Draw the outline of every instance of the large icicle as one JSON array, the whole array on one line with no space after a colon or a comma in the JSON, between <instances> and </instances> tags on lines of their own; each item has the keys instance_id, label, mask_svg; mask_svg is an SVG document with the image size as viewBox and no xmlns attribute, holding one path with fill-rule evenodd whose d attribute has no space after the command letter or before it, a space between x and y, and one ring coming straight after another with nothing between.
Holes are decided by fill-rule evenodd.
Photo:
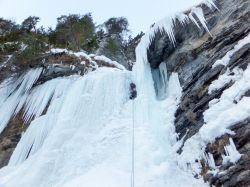
<instances>
[{"instance_id":1,"label":"large icicle","mask_svg":"<svg viewBox=\"0 0 250 187\"><path fill-rule=\"evenodd\" d=\"M185 25L191 22L195 23L195 24L200 30L202 26L211 36L211 34L207 26L206 20L202 9L201 6L203 4L210 8L214 8L218 9L215 4L213 0L205 0L195 7L191 8L190 12L188 13L183 13L181 12L174 15L168 16L165 18L154 24L154 26L150 28L149 32L144 36L144 41L141 43L145 43L143 45L148 47L149 46L151 41L154 37L155 35L158 31L163 32L164 30L167 34L171 42L172 42L174 46L176 42L175 38L174 29L175 23L177 20L183 25ZM200 21L201 26L199 24Z\"/></svg>"},{"instance_id":2,"label":"large icicle","mask_svg":"<svg viewBox=\"0 0 250 187\"><path fill-rule=\"evenodd\" d=\"M226 164L228 162L235 163L240 159L242 155L237 151L236 147L232 138L230 138L229 141L229 145L228 145L224 147L225 151L226 154L224 155L222 155L223 160L223 164Z\"/></svg>"},{"instance_id":3,"label":"large icicle","mask_svg":"<svg viewBox=\"0 0 250 187\"><path fill-rule=\"evenodd\" d=\"M49 102L53 102L56 99L60 97L64 94L65 90L69 88L71 83L77 76L70 76L72 77L64 78L59 78L51 80L40 86L34 89L29 95L25 102L25 109L24 118L26 122L30 120L34 117L39 117L44 111L47 106L48 106Z\"/></svg>"},{"instance_id":4,"label":"large icicle","mask_svg":"<svg viewBox=\"0 0 250 187\"><path fill-rule=\"evenodd\" d=\"M9 93L4 95L8 97L4 99L4 100L0 106L0 134L6 126L13 115L19 112L19 111L22 107L20 106L24 104L23 100L24 101L23 97L26 97L26 95L32 87L35 82L36 82L43 70L42 68L36 68L38 69L33 69L29 71L15 82L13 87L11 84L10 89L8 86L1 89L4 89L3 92L7 92Z\"/></svg>"},{"instance_id":5,"label":"large icicle","mask_svg":"<svg viewBox=\"0 0 250 187\"><path fill-rule=\"evenodd\" d=\"M25 112L26 110L25 117L25 121L32 120L30 119L37 118L33 120L28 129L25 133L14 152L10 160L9 165L16 165L22 163L28 156L33 155L36 151L40 149L53 126L56 122L58 113L59 113L62 105L65 98L65 95L70 88L72 83L76 81L80 77L76 76L70 76L72 77L59 78L49 81L33 90L27 99L26 103ZM46 107L48 107L46 115L39 117L44 111Z\"/></svg>"}]
</instances>

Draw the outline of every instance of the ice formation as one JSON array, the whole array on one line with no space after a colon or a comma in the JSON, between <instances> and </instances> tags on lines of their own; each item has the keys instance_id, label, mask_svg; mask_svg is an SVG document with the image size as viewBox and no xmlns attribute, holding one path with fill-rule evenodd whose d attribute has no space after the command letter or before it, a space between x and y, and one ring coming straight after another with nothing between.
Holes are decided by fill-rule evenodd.
<instances>
[{"instance_id":1,"label":"ice formation","mask_svg":"<svg viewBox=\"0 0 250 187\"><path fill-rule=\"evenodd\" d=\"M155 90L156 88L156 93L159 99L164 98L165 98L166 94L167 85L168 83L168 79L167 68L166 63L161 63L159 66L159 68L155 69L152 70L152 74L154 82Z\"/></svg>"},{"instance_id":2,"label":"ice formation","mask_svg":"<svg viewBox=\"0 0 250 187\"><path fill-rule=\"evenodd\" d=\"M24 104L26 98L28 93L32 87L33 85L39 77L43 70L42 68L36 68L38 69L31 70L17 80L9 80L0 85L1 89L0 93L2 93L0 103L1 104L0 109L0 133L1 133L8 123L11 118L14 114L17 114ZM9 87L8 85L8 81L10 85Z\"/></svg>"},{"instance_id":3,"label":"ice formation","mask_svg":"<svg viewBox=\"0 0 250 187\"><path fill-rule=\"evenodd\" d=\"M225 164L228 162L235 163L240 159L242 155L238 152L236 148L233 140L232 139L231 137L229 140L229 145L228 145L224 147L225 151L226 154L224 155L222 155L224 165Z\"/></svg>"},{"instance_id":4,"label":"ice formation","mask_svg":"<svg viewBox=\"0 0 250 187\"><path fill-rule=\"evenodd\" d=\"M179 12L181 13L177 13L174 15L170 15L156 23L150 28L149 32L145 34L141 43L145 43L143 45L148 47L150 44L155 35L158 31L162 32L166 32L171 42L172 42L174 46L176 42L174 32L175 22L178 21L184 26L190 23L191 22L195 24L200 30L202 26L210 35L209 29L208 29L201 5L205 5L210 8L214 8L218 9L214 2L214 0L204 0L199 3L199 5L192 7L190 11L185 13Z\"/></svg>"}]
</instances>

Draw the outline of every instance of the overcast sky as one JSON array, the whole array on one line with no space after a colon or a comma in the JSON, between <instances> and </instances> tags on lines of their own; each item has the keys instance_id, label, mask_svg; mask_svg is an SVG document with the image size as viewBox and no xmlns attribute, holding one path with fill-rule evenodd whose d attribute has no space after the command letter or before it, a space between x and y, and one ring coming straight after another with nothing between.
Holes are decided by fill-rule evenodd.
<instances>
[{"instance_id":1,"label":"overcast sky","mask_svg":"<svg viewBox=\"0 0 250 187\"><path fill-rule=\"evenodd\" d=\"M85 14L91 12L93 16L95 22L98 24L102 23L111 17L118 17L123 16L127 18L130 24L130 28L133 32L133 34L137 33L141 31L147 31L148 27L152 24L172 13L187 9L194 4L196 4L202 0L121 0L53 0L0 0L0 17L11 19L17 22L17 23L21 23L23 19L31 15L41 17L41 21L40 24L46 26L44 27L52 26L54 27L56 23L56 18L61 15L76 14Z\"/></svg>"}]
</instances>

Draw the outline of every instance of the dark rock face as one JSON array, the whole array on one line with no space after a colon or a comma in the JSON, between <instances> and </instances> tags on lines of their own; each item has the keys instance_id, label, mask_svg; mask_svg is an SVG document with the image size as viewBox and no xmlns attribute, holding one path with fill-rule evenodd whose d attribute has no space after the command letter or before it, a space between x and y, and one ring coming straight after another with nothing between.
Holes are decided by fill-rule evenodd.
<instances>
[{"instance_id":1,"label":"dark rock face","mask_svg":"<svg viewBox=\"0 0 250 187\"><path fill-rule=\"evenodd\" d=\"M12 154L18 143L21 138L22 133L25 131L28 126L29 125L25 125L22 119L22 115L21 113L14 118L12 120L9 124L7 128L1 133L0 138L0 168L7 165Z\"/></svg>"},{"instance_id":2,"label":"dark rock face","mask_svg":"<svg viewBox=\"0 0 250 187\"><path fill-rule=\"evenodd\" d=\"M184 28L178 23L175 25L176 47L174 47L166 34L157 33L148 51L148 58L152 68L157 68L161 62L166 62L169 71L168 75L172 72L178 72L183 91L181 102L176 114L175 126L180 139L184 136L184 142L198 132L204 123L203 115L204 111L208 109L208 103L212 100L221 96L224 90L233 85L232 81L220 89L208 95L209 85L221 75L225 73L228 67L230 70L236 67L242 68L244 71L250 63L250 44L246 45L233 55L227 67L220 65L212 69L212 65L219 59L220 59L238 43L238 41L246 37L250 32L250 0L223 0L216 3L220 11L214 10L209 10L206 6L202 7L204 11L212 37L203 30L198 30L192 22ZM223 174L214 176L207 173L210 169L201 161L203 167L202 174L205 180L209 181L211 185L220 186L250 186L250 141L249 137L250 119L231 128L236 132L234 136L225 135L212 144L207 146L207 151L213 154L217 166ZM242 155L241 160L236 164L223 165L221 155L225 153L224 146L228 144L229 137L232 137L238 150ZM244 96L249 97L249 90ZM179 153L183 152L180 148Z\"/></svg>"}]
</instances>

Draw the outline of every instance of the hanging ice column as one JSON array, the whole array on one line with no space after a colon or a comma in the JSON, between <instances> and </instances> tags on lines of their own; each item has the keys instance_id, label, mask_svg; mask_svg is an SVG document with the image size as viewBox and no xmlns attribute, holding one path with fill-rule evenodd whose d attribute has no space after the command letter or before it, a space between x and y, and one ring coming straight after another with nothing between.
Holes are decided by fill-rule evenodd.
<instances>
[{"instance_id":1,"label":"hanging ice column","mask_svg":"<svg viewBox=\"0 0 250 187\"><path fill-rule=\"evenodd\" d=\"M6 82L6 81L1 84L0 87L0 92L1 96L0 103L0 133L2 132L10 120L13 115L18 113L24 104L25 100L28 95L28 93L32 87L35 82L36 82L43 70L42 68L38 68L33 70L28 71L25 75L21 76L18 80L10 79Z\"/></svg>"},{"instance_id":2,"label":"hanging ice column","mask_svg":"<svg viewBox=\"0 0 250 187\"><path fill-rule=\"evenodd\" d=\"M166 63L162 62L157 69L153 69L152 72L153 79L154 81L154 85L156 92L157 96L159 99L163 99L166 98L167 84L168 80L168 76Z\"/></svg>"}]
</instances>

